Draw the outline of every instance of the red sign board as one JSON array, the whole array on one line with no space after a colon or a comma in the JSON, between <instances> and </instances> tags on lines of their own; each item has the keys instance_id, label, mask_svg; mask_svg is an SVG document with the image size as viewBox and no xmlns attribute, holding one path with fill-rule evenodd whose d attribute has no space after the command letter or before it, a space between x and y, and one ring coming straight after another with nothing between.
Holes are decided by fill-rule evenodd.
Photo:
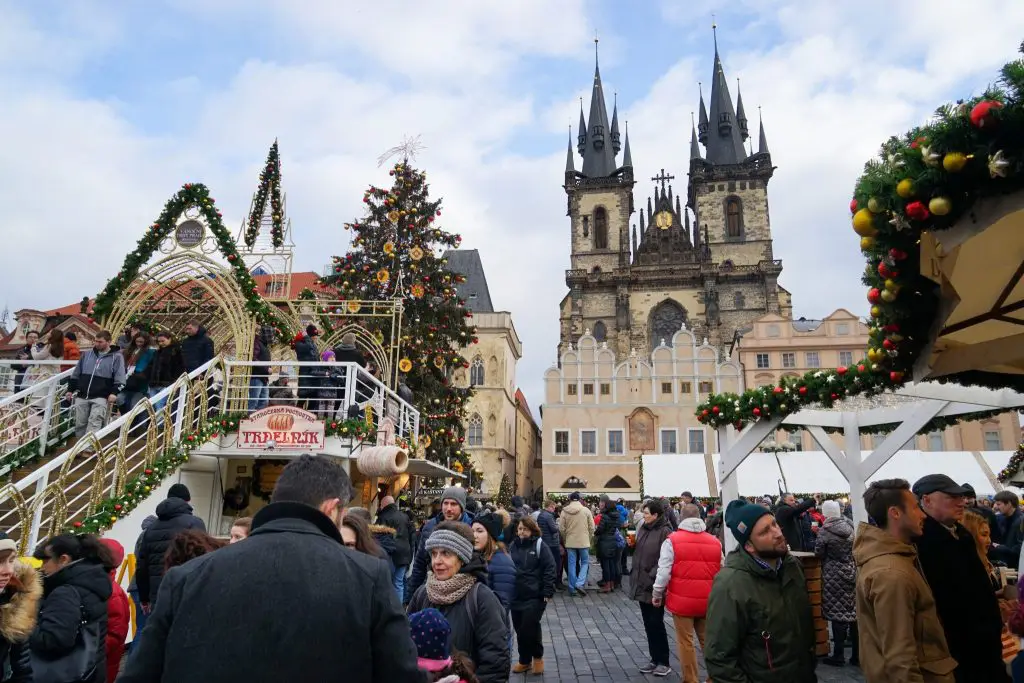
<instances>
[{"instance_id":1,"label":"red sign board","mask_svg":"<svg viewBox=\"0 0 1024 683\"><path fill-rule=\"evenodd\" d=\"M290 406L273 406L252 413L249 417L240 421L237 445L238 449L269 450L323 450L325 446L325 425L313 413Z\"/></svg>"}]
</instances>

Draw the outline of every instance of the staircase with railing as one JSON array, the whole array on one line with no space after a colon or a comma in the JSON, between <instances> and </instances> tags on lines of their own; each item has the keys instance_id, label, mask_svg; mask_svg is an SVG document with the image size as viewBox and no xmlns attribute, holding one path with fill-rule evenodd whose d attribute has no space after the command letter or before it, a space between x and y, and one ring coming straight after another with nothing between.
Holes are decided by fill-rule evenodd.
<instances>
[{"instance_id":1,"label":"staircase with railing","mask_svg":"<svg viewBox=\"0 0 1024 683\"><path fill-rule=\"evenodd\" d=\"M374 439L376 427L386 423L400 442L415 443L419 427L419 412L384 384L357 364L275 362L268 397L250 389L253 363L227 361L217 357L150 397L142 397L130 410L111 418L101 430L74 438L74 404L64 396L70 370L52 369L54 374L24 388L14 387L8 361L0 361L0 477L0 529L19 542L21 552L28 552L42 538L76 526L88 530L108 529L149 495L151 490L196 452L212 455L232 452L226 426L237 428L239 419L266 405L300 405L323 419L330 435L323 454L354 458L363 442Z\"/></svg>"}]
</instances>

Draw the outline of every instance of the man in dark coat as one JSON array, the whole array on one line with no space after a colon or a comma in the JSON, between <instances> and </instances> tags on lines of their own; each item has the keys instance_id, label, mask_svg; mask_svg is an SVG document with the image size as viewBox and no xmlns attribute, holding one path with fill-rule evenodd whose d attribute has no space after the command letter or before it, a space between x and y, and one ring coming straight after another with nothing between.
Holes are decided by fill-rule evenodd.
<instances>
[{"instance_id":1,"label":"man in dark coat","mask_svg":"<svg viewBox=\"0 0 1024 683\"><path fill-rule=\"evenodd\" d=\"M269 400L269 387L272 332L264 327L254 338L252 361L263 363L259 365L254 365L251 369L248 410L252 412L267 407Z\"/></svg>"},{"instance_id":2,"label":"man in dark coat","mask_svg":"<svg viewBox=\"0 0 1024 683\"><path fill-rule=\"evenodd\" d=\"M196 320L192 320L185 326L186 337L181 342L181 351L186 371L191 372L215 357L214 343L208 335L204 327Z\"/></svg>"},{"instance_id":3,"label":"man in dark coat","mask_svg":"<svg viewBox=\"0 0 1024 683\"><path fill-rule=\"evenodd\" d=\"M405 576L412 559L415 548L413 541L416 532L408 515L398 508L394 498L389 495L381 499L381 505L377 517L377 524L386 526L395 530L396 549L392 555L392 560L394 564L393 584L401 602L404 597L404 588Z\"/></svg>"},{"instance_id":4,"label":"man in dark coat","mask_svg":"<svg viewBox=\"0 0 1024 683\"><path fill-rule=\"evenodd\" d=\"M967 491L944 474L933 474L920 478L912 488L926 514L922 535L916 541L921 566L934 595L937 611L945 632L950 654L959 663L954 673L957 683L1010 683L1003 660L1001 642L1002 620L998 602L972 536L961 523L965 511Z\"/></svg>"},{"instance_id":5,"label":"man in dark coat","mask_svg":"<svg viewBox=\"0 0 1024 683\"><path fill-rule=\"evenodd\" d=\"M798 504L794 495L790 493L784 493L781 498L782 502L777 506L774 512L775 518L785 537L790 550L813 552L813 546L806 547L803 521L801 517L809 510L817 505L817 501L813 499L806 499Z\"/></svg>"},{"instance_id":6,"label":"man in dark coat","mask_svg":"<svg viewBox=\"0 0 1024 683\"><path fill-rule=\"evenodd\" d=\"M304 455L290 462L279 477L270 504L255 515L250 537L172 569L165 578L163 593L118 683L191 683L195 681L344 681L351 683L425 682L426 676L417 668L417 655L407 621L394 594L390 572L385 562L344 547L339 528L353 488L347 474L333 457ZM241 628L236 614L257 627Z\"/></svg>"},{"instance_id":7,"label":"man in dark coat","mask_svg":"<svg viewBox=\"0 0 1024 683\"><path fill-rule=\"evenodd\" d=\"M1002 562L1012 569L1018 569L1019 559L1024 538L1024 516L1019 510L1019 499L1016 493L1008 490L997 492L994 498L994 506L998 513L996 520L999 535L993 536L993 544L989 554L990 560L997 560Z\"/></svg>"},{"instance_id":8,"label":"man in dark coat","mask_svg":"<svg viewBox=\"0 0 1024 683\"><path fill-rule=\"evenodd\" d=\"M562 582L560 536L557 520L554 515L556 505L554 501L547 499L537 518L537 523L541 530L543 540L555 561L556 571L555 584L556 590L565 590Z\"/></svg>"},{"instance_id":9,"label":"man in dark coat","mask_svg":"<svg viewBox=\"0 0 1024 683\"><path fill-rule=\"evenodd\" d=\"M316 366L300 366L298 370L298 397L301 403L307 410L316 411L318 404L316 400L321 382L315 374ZM320 362L318 347L315 340L319 335L319 330L311 324L306 327L305 333L295 341L294 346L297 362Z\"/></svg>"},{"instance_id":10,"label":"man in dark coat","mask_svg":"<svg viewBox=\"0 0 1024 683\"><path fill-rule=\"evenodd\" d=\"M193 514L193 509L189 504L190 492L184 484L176 483L170 487L167 498L158 505L156 511L157 520L142 532L136 544L136 578L139 596L144 612L148 614L159 593L164 571L164 556L174 537L180 532L191 529L206 531L205 523Z\"/></svg>"}]
</instances>

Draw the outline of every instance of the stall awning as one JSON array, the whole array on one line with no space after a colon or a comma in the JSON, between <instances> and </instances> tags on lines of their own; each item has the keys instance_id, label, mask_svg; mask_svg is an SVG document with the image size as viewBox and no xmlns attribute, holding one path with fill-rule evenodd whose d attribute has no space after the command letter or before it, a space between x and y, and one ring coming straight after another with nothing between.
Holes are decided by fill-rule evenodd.
<instances>
[{"instance_id":1,"label":"stall awning","mask_svg":"<svg viewBox=\"0 0 1024 683\"><path fill-rule=\"evenodd\" d=\"M446 477L465 478L465 476L434 462L422 459L410 459L405 473L411 476L426 477Z\"/></svg>"}]
</instances>

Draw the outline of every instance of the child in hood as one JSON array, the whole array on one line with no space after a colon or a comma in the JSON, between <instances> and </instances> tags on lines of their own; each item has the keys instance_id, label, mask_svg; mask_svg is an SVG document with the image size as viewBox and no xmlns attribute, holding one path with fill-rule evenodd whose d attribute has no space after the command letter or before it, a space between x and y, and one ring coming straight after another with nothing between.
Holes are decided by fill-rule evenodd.
<instances>
[{"instance_id":1,"label":"child in hood","mask_svg":"<svg viewBox=\"0 0 1024 683\"><path fill-rule=\"evenodd\" d=\"M428 673L428 679L433 683L480 683L474 673L474 665L464 653L451 648L451 627L443 614L438 609L428 608L414 613L409 617L411 634L418 651L418 667Z\"/></svg>"}]
</instances>

